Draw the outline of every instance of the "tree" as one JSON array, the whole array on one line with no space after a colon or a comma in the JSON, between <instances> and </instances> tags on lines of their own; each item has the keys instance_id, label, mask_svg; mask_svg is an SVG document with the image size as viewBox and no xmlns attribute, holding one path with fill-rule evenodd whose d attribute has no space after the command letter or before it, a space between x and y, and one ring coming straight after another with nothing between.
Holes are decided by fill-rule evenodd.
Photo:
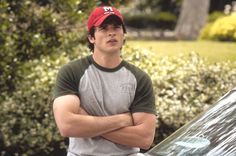
<instances>
[{"instance_id":1,"label":"tree","mask_svg":"<svg viewBox=\"0 0 236 156\"><path fill-rule=\"evenodd\" d=\"M210 0L184 0L182 4L180 15L180 16L178 19L177 24L175 30L175 35L177 39L189 40L193 40L197 38L199 33L199 32L206 22L207 20L209 7L210 5Z\"/></svg>"}]
</instances>

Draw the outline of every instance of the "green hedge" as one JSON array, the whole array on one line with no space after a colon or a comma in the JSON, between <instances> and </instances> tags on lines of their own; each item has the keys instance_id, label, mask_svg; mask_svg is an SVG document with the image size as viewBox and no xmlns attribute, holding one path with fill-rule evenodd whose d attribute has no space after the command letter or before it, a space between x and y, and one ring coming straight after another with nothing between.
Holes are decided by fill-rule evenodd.
<instances>
[{"instance_id":1,"label":"green hedge","mask_svg":"<svg viewBox=\"0 0 236 156\"><path fill-rule=\"evenodd\" d=\"M6 153L10 155L14 153L17 153L21 155L36 155L43 154L45 155L53 151L52 147L55 142L62 140L59 135L54 123L52 113L52 106L50 102L50 93L52 89L54 82L55 76L59 66L67 60L63 55L56 59L45 57L40 60L35 60L31 61L23 66L21 70L15 72L19 72L24 77L24 81L17 82L16 87L17 85L16 91L10 96L5 95L5 100L1 104L0 118L1 124L1 132L3 136L4 144L2 151L6 149Z\"/></svg>"},{"instance_id":2,"label":"green hedge","mask_svg":"<svg viewBox=\"0 0 236 156\"><path fill-rule=\"evenodd\" d=\"M128 16L128 14L125 18L125 21L126 25L131 27L138 28L148 28L165 29L169 29L173 30L176 24L177 20L177 16L169 12L161 12L159 13L154 13L150 15L146 15L144 14Z\"/></svg>"},{"instance_id":3,"label":"green hedge","mask_svg":"<svg viewBox=\"0 0 236 156\"><path fill-rule=\"evenodd\" d=\"M143 50L132 48L125 46L123 53L123 57L137 65L149 73L153 81L156 98L156 106L158 111L159 117L157 125L157 133L156 142L158 142L170 133L184 124L213 103L227 91L234 87L236 79L236 72L235 63L222 63L209 65L195 54L173 58L164 58L157 60L151 54L149 50ZM56 127L53 116L52 111L51 94L57 72L60 66L72 59L65 52L60 55L46 56L30 61L23 66L16 72L24 77L23 81L16 82L16 90L10 95L4 93L5 100L0 103L0 123L0 139L0 151L2 151L2 155L21 155L25 156L30 155L59 155L58 152L64 154L66 146L65 139L60 136ZM71 55L75 60L76 56L83 56L89 53L85 47L80 46L75 50L85 53L75 53Z\"/></svg>"}]
</instances>

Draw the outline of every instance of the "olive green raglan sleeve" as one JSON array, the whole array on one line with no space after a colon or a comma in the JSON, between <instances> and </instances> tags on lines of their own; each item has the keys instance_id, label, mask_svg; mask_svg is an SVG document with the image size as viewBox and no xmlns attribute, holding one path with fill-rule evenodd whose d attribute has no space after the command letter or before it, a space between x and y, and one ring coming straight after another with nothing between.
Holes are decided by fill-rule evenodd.
<instances>
[{"instance_id":1,"label":"olive green raglan sleeve","mask_svg":"<svg viewBox=\"0 0 236 156\"><path fill-rule=\"evenodd\" d=\"M155 98L153 90L152 82L150 78L147 74L143 72L138 72L142 74L140 74L136 75L137 81L137 86L134 100L132 104L130 109L132 113L137 112L144 112L149 113L156 114L155 103Z\"/></svg>"},{"instance_id":2,"label":"olive green raglan sleeve","mask_svg":"<svg viewBox=\"0 0 236 156\"><path fill-rule=\"evenodd\" d=\"M78 81L73 73L73 70L71 66L67 64L68 65L64 65L59 71L57 75L56 81L53 92L53 99L54 99L60 96L71 94L78 95Z\"/></svg>"}]
</instances>

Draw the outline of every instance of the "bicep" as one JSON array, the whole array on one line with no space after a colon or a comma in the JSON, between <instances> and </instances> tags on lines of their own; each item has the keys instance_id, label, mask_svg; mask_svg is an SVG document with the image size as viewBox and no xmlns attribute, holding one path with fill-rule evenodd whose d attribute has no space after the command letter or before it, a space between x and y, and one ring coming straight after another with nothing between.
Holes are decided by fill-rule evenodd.
<instances>
[{"instance_id":1,"label":"bicep","mask_svg":"<svg viewBox=\"0 0 236 156\"><path fill-rule=\"evenodd\" d=\"M68 110L66 111L71 111L73 112L79 110L80 106L80 100L78 96L74 95L65 95L63 96L57 97L53 102L53 108L56 109L62 108Z\"/></svg>"},{"instance_id":2,"label":"bicep","mask_svg":"<svg viewBox=\"0 0 236 156\"><path fill-rule=\"evenodd\" d=\"M56 122L59 127L63 122L71 113L74 114L78 114L80 109L80 101L78 96L74 95L65 95L56 98L53 103L53 111Z\"/></svg>"}]
</instances>

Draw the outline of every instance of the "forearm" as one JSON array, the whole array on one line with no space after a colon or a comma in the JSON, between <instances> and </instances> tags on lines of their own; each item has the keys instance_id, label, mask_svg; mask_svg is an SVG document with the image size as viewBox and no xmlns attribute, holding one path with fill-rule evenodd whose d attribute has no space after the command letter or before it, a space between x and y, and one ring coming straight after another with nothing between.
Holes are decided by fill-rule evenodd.
<instances>
[{"instance_id":1,"label":"forearm","mask_svg":"<svg viewBox=\"0 0 236 156\"><path fill-rule=\"evenodd\" d=\"M132 124L131 120L129 119L129 115L128 113L124 114L113 115L111 116L101 117L86 115L77 114L69 113L71 114L67 114L67 118L62 121L65 123L59 124L62 126L59 129L62 135L66 137L86 137L84 138L98 136L124 127L129 126Z\"/></svg>"},{"instance_id":2,"label":"forearm","mask_svg":"<svg viewBox=\"0 0 236 156\"><path fill-rule=\"evenodd\" d=\"M153 141L154 135L155 133L152 131L147 130L144 125L137 125L135 126L131 126L119 129L102 135L104 138L110 141L120 144L132 147L138 147L144 149L149 149Z\"/></svg>"}]
</instances>

